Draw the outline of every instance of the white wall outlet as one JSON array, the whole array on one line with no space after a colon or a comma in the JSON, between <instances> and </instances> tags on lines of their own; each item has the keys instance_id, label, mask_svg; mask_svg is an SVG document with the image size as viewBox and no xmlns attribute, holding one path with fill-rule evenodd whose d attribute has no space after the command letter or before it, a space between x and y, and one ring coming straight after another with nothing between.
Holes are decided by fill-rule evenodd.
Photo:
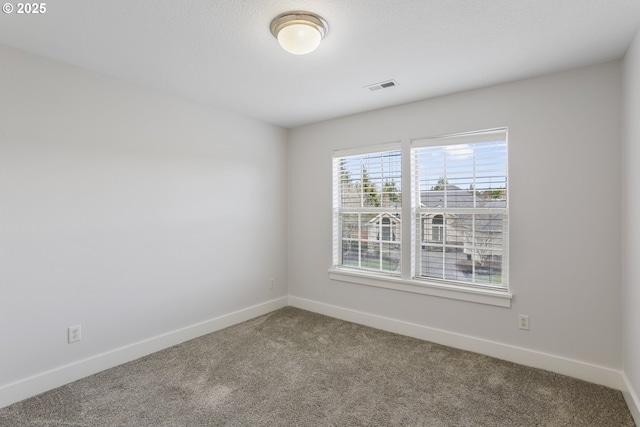
<instances>
[{"instance_id":1,"label":"white wall outlet","mask_svg":"<svg viewBox=\"0 0 640 427\"><path fill-rule=\"evenodd\" d=\"M80 341L82 337L81 334L81 325L77 325L73 326L68 327L68 343L72 343L75 342Z\"/></svg>"},{"instance_id":2,"label":"white wall outlet","mask_svg":"<svg viewBox=\"0 0 640 427\"><path fill-rule=\"evenodd\" d=\"M519 329L525 330L529 330L530 329L529 322L529 317L528 315L524 315L520 314L519 317L518 323L519 325Z\"/></svg>"},{"instance_id":3,"label":"white wall outlet","mask_svg":"<svg viewBox=\"0 0 640 427\"><path fill-rule=\"evenodd\" d=\"M270 289L274 289L275 285L275 279L273 278L272 277L269 281L269 285Z\"/></svg>"}]
</instances>

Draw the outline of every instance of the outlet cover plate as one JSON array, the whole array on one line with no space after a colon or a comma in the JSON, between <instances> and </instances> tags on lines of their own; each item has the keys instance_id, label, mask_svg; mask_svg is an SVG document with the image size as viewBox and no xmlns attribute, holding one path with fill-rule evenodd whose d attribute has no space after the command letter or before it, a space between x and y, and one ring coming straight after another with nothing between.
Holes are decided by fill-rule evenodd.
<instances>
[{"instance_id":1,"label":"outlet cover plate","mask_svg":"<svg viewBox=\"0 0 640 427\"><path fill-rule=\"evenodd\" d=\"M81 325L76 325L74 326L70 326L68 329L68 343L73 343L81 340L82 336L81 335Z\"/></svg>"},{"instance_id":2,"label":"outlet cover plate","mask_svg":"<svg viewBox=\"0 0 640 427\"><path fill-rule=\"evenodd\" d=\"M519 319L518 323L519 325L519 329L525 330L529 330L530 329L529 320L529 316L527 315L519 315Z\"/></svg>"}]
</instances>

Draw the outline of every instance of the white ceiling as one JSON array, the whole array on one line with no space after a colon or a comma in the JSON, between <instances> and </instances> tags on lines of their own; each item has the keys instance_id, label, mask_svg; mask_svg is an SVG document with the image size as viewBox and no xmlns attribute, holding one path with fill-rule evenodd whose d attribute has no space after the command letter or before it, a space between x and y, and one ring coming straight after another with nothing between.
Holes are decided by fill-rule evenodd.
<instances>
[{"instance_id":1,"label":"white ceiling","mask_svg":"<svg viewBox=\"0 0 640 427\"><path fill-rule=\"evenodd\" d=\"M621 58L640 25L640 0L217 0L54 0L46 3L45 15L0 14L0 43L70 64L165 91L285 127L294 127L350 114ZM284 52L268 30L271 19L280 13L292 10L308 10L323 16L329 23L329 33L316 52L298 57ZM395 78L397 87L371 92L363 86Z\"/></svg>"}]
</instances>

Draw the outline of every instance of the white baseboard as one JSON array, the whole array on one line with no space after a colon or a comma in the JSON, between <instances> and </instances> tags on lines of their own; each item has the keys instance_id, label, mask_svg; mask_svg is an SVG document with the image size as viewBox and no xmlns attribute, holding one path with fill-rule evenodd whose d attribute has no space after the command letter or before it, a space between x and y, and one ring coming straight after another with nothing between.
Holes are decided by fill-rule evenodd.
<instances>
[{"instance_id":1,"label":"white baseboard","mask_svg":"<svg viewBox=\"0 0 640 427\"><path fill-rule=\"evenodd\" d=\"M0 408L52 389L161 350L271 312L288 305L336 318L391 332L396 333L494 357L527 366L535 367L621 390L628 405L636 424L640 426L640 402L624 373L611 369L565 358L433 328L292 296L276 299L180 329L104 353L70 364L0 387Z\"/></svg>"},{"instance_id":2,"label":"white baseboard","mask_svg":"<svg viewBox=\"0 0 640 427\"><path fill-rule=\"evenodd\" d=\"M0 387L0 408L4 407L22 400L91 375L195 338L214 332L287 306L288 298L285 296L196 324L142 341L47 371L19 381Z\"/></svg>"},{"instance_id":3,"label":"white baseboard","mask_svg":"<svg viewBox=\"0 0 640 427\"><path fill-rule=\"evenodd\" d=\"M527 366L538 368L565 375L626 392L627 387L619 371L603 367L535 351L455 333L345 308L326 304L289 295L289 305L298 308L363 325L452 347L485 355Z\"/></svg>"},{"instance_id":4,"label":"white baseboard","mask_svg":"<svg viewBox=\"0 0 640 427\"><path fill-rule=\"evenodd\" d=\"M625 373L623 371L622 376L625 385L625 389L622 390L623 395L631 413L636 425L640 426L640 400L638 396L631 385Z\"/></svg>"}]
</instances>

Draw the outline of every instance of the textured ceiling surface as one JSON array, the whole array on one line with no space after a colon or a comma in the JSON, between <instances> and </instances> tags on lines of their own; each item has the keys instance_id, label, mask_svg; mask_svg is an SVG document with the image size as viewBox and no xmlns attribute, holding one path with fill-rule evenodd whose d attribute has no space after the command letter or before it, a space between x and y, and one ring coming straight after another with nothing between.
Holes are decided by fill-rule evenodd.
<instances>
[{"instance_id":1,"label":"textured ceiling surface","mask_svg":"<svg viewBox=\"0 0 640 427\"><path fill-rule=\"evenodd\" d=\"M204 0L56 0L46 4L46 13L38 15L0 13L0 43L59 61L158 89L285 127L294 127L327 119L621 58L640 26L640 0L632 0ZM281 49L268 29L274 16L290 10L308 10L323 16L329 23L329 33L317 51L303 56L290 55ZM365 86L391 79L397 81L399 86L369 92Z\"/></svg>"}]
</instances>

